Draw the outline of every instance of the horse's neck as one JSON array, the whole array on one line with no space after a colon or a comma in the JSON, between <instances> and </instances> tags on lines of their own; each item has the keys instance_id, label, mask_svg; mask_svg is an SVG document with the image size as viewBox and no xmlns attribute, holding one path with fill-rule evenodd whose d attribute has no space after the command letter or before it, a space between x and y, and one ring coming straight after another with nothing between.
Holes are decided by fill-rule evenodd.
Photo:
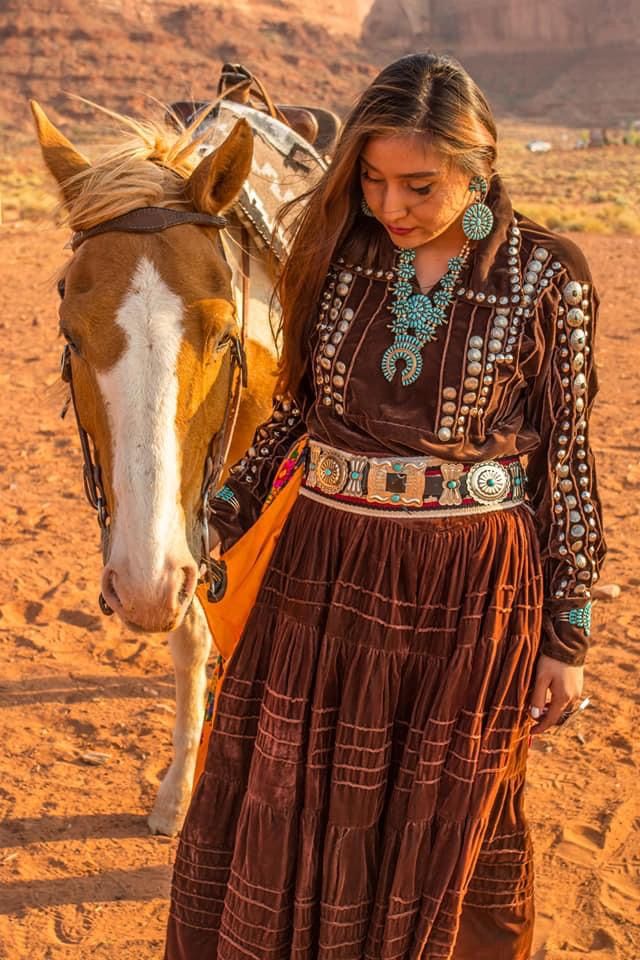
<instances>
[{"instance_id":1,"label":"horse's neck","mask_svg":"<svg viewBox=\"0 0 640 960\"><path fill-rule=\"evenodd\" d=\"M272 356L275 366L278 356L279 348L276 344L270 321L269 308L273 284L266 267L265 256L256 246L245 230L244 239L249 245L248 258L243 258L240 242L240 228L232 227L227 238L223 234L223 245L227 259L232 271L232 285L238 320L241 325L244 321L244 340L258 344ZM247 263L249 267L248 283L243 282L243 275ZM243 300L248 289L248 297L246 305ZM274 326L278 316L273 316Z\"/></svg>"},{"instance_id":2,"label":"horse's neck","mask_svg":"<svg viewBox=\"0 0 640 960\"><path fill-rule=\"evenodd\" d=\"M230 448L228 452L227 464L235 463L251 445L256 426L268 419L271 411L271 404L278 358L278 352L269 319L269 303L273 286L266 267L265 256L249 239L249 285L243 285L243 258L240 243L240 229L232 227L222 234L224 250L232 272L232 284L238 319L241 324L244 316L244 339L248 370L248 388L242 391ZM243 304L244 289L248 289L247 304Z\"/></svg>"}]
</instances>

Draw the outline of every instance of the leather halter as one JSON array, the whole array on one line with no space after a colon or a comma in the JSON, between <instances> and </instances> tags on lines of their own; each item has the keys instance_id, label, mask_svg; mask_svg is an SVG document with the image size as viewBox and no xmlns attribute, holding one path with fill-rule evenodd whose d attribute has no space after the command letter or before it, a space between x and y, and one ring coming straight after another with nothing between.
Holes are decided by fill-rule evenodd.
<instances>
[{"instance_id":1,"label":"leather halter","mask_svg":"<svg viewBox=\"0 0 640 960\"><path fill-rule=\"evenodd\" d=\"M133 209L119 216L103 222L85 230L75 232L70 241L69 245L74 252L83 242L92 237L109 232L146 233L157 233L176 225L189 224L214 227L220 230L228 225L228 220L221 216L213 215L192 211L181 211L176 209L150 206Z\"/></svg>"},{"instance_id":2,"label":"leather halter","mask_svg":"<svg viewBox=\"0 0 640 960\"><path fill-rule=\"evenodd\" d=\"M213 590L215 575L215 564L211 556L207 517L211 490L217 485L227 456L238 413L241 389L247 385L247 371L244 345L249 301L248 290L248 274L244 274L249 262L248 250L249 236L243 227L241 234L243 261L243 303L240 336L231 338L231 360L229 389L221 430L210 440L201 492L202 553L201 564L209 592ZM181 211L168 208L145 207L135 209L85 230L74 233L68 245L74 251L89 238L109 232L156 233L177 225L190 224L221 229L228 225L227 218L191 211ZM63 419L70 404L73 408L82 451L84 490L89 503L96 511L100 528L103 559L106 563L110 532L110 517L95 445L81 424L72 377L71 349L68 343L63 350L61 364L61 378L69 384L70 396L61 413ZM101 592L98 602L103 613L108 616L114 614Z\"/></svg>"}]
</instances>

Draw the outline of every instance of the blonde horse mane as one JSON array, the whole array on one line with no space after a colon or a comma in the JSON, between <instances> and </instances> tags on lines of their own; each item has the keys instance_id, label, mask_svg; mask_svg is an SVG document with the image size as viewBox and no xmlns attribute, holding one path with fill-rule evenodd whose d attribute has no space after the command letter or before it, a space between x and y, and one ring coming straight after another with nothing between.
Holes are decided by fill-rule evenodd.
<instances>
[{"instance_id":1,"label":"blonde horse mane","mask_svg":"<svg viewBox=\"0 0 640 960\"><path fill-rule=\"evenodd\" d=\"M115 120L119 128L120 137L99 159L70 178L65 184L67 199L57 210L60 220L76 231L83 230L142 206L173 207L190 203L184 192L185 181L193 171L201 158L198 154L198 148L208 135L194 136L199 126L218 102L218 98L186 128L175 116L176 129L154 119L138 120L108 109L84 98L78 99Z\"/></svg>"}]
</instances>

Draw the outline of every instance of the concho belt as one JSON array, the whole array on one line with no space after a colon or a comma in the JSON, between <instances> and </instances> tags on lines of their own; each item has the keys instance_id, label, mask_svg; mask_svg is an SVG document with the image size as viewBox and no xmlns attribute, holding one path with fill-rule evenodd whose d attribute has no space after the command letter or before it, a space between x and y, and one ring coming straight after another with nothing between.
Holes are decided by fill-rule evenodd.
<instances>
[{"instance_id":1,"label":"concho belt","mask_svg":"<svg viewBox=\"0 0 640 960\"><path fill-rule=\"evenodd\" d=\"M309 450L301 494L347 510L367 513L404 515L429 512L442 516L464 513L480 513L517 506L526 499L526 475L519 457L515 456L479 462L447 462L435 457L371 457L337 449L310 439Z\"/></svg>"}]
</instances>

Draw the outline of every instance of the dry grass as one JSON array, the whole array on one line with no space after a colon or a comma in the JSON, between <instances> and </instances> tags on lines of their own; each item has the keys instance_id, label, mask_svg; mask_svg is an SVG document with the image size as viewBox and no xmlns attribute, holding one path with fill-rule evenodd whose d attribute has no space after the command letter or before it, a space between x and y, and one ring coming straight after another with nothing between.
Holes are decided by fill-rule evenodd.
<instances>
[{"instance_id":1,"label":"dry grass","mask_svg":"<svg viewBox=\"0 0 640 960\"><path fill-rule=\"evenodd\" d=\"M21 219L36 219L47 216L52 212L56 204L56 198L41 160L39 152L34 148L27 148L16 154L0 154L0 197L2 220L6 222Z\"/></svg>"},{"instance_id":2,"label":"dry grass","mask_svg":"<svg viewBox=\"0 0 640 960\"><path fill-rule=\"evenodd\" d=\"M512 194L515 206L525 214L559 232L579 231L603 234L640 234L640 147L622 146L577 150L571 148L584 131L504 121L501 125L500 168ZM41 161L34 134L34 142L22 142L10 152L7 147L0 155L0 199L4 221L47 218L55 206L55 192ZM530 139L547 139L554 145L548 154L532 154L525 147ZM87 140L87 134L83 129L84 148L89 155L99 153Z\"/></svg>"},{"instance_id":3,"label":"dry grass","mask_svg":"<svg viewBox=\"0 0 640 960\"><path fill-rule=\"evenodd\" d=\"M28 220L49 219L58 203L58 197L54 183L44 166L34 127L32 137L26 137L22 134L11 136L0 126L0 222L11 222L23 219ZM73 129L66 125L64 131L81 152L98 156L100 151L92 140L91 133L87 128Z\"/></svg>"},{"instance_id":4,"label":"dry grass","mask_svg":"<svg viewBox=\"0 0 640 960\"><path fill-rule=\"evenodd\" d=\"M578 231L605 234L640 234L640 147L618 145L580 150L572 148L583 132L566 128L535 127L530 125L507 123L502 125L501 168L517 208L532 218L559 232ZM545 139L552 143L553 149L547 154L531 154L525 145L531 139Z\"/></svg>"}]
</instances>

